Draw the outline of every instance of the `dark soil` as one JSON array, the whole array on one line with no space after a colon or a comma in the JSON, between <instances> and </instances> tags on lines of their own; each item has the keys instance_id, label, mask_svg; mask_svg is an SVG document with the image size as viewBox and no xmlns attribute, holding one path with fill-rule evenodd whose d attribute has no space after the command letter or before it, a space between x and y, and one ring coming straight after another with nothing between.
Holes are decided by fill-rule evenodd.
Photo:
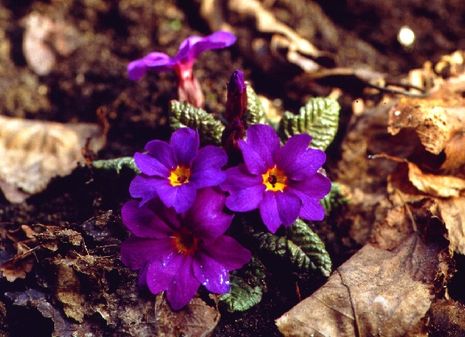
<instances>
[{"instance_id":1,"label":"dark soil","mask_svg":"<svg viewBox=\"0 0 465 337\"><path fill-rule=\"evenodd\" d=\"M155 138L166 139L169 135L166 114L169 100L176 97L175 77L172 73L150 74L137 83L126 79L126 64L152 50L174 54L180 42L190 34L209 34L206 24L200 20L195 4L171 0L122 0L116 1L94 0L42 0L5 0L0 3L0 113L11 116L64 122L79 121L96 122L96 109L106 109L111 126L106 147L98 154L98 158L129 156L141 149L148 140ZM317 1L333 23L333 28L343 36L347 34L363 42L367 49L353 49L348 59L364 60L379 70L397 75L465 45L465 8L461 1L395 1ZM126 270L119 261L118 245L126 234L120 222L119 209L128 198L128 184L132 176L128 171L121 175L97 173L86 167L77 169L68 177L55 179L44 192L30 198L25 203L13 205L0 199L0 225L13 230L24 224L32 226L40 224L71 228L82 234L88 249L103 257L110 257L113 264L105 273L106 281L103 290L85 289L88 296L105 291L117 297L127 289L132 289L143 302L151 295L135 290L135 274ZM280 336L273 321L298 302L297 283L305 298L325 281L317 277L298 284L291 272L287 278L278 264L269 273L269 290L260 305L244 313L230 314L225 312L213 336ZM21 45L24 32L22 18L33 11L63 19L81 33L80 47L70 56L59 60L48 76L36 76L27 66ZM258 71L233 48L203 55L196 66L196 73L205 93L208 112L219 113L224 108L224 86L233 70L241 67L260 93L285 101L294 96L286 82L270 78ZM38 264L26 279L11 283L0 279L0 336L49 336L53 322L31 307L14 306L12 293L34 289L53 296L53 272ZM309 9L317 3L301 0L268 1L276 15L321 48L334 46L312 30L314 20L318 20ZM345 261L358 247L347 238L343 225L335 219L331 226L317 228L328 245L336 266ZM84 321L97 335L120 336L134 336L124 322L106 325L101 317L92 315ZM395 38L399 28L407 23L417 34L416 46L410 50L402 49ZM11 247L0 251L0 263L12 255ZM286 103L297 107L305 97L301 97ZM330 151L337 157L338 143ZM62 306L52 300L52 304L60 311ZM59 254L67 254L66 246ZM338 55L344 64L345 55ZM342 124L339 141L344 131ZM30 334L32 324L35 332ZM45 254L44 259L52 258Z\"/></svg>"}]
</instances>

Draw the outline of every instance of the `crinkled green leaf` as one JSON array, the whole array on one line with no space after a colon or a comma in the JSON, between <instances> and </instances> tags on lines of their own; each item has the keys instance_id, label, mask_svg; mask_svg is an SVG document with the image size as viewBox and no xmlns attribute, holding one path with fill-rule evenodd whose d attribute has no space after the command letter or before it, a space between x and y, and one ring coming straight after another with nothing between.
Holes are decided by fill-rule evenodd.
<instances>
[{"instance_id":1,"label":"crinkled green leaf","mask_svg":"<svg viewBox=\"0 0 465 337\"><path fill-rule=\"evenodd\" d=\"M247 107L245 117L245 121L248 125L259 124L263 124L267 122L266 115L263 105L253 88L247 83Z\"/></svg>"},{"instance_id":2,"label":"crinkled green leaf","mask_svg":"<svg viewBox=\"0 0 465 337\"><path fill-rule=\"evenodd\" d=\"M347 199L346 198L343 194L341 190L341 185L335 182L332 182L331 189L329 193L322 199L322 203L325 209L326 213L326 214L330 214L333 210L347 203Z\"/></svg>"},{"instance_id":3,"label":"crinkled green leaf","mask_svg":"<svg viewBox=\"0 0 465 337\"><path fill-rule=\"evenodd\" d=\"M200 108L197 108L185 102L183 102L174 100L170 102L170 112L169 121L170 125L174 130L183 127L190 127L198 130L201 137L204 142L211 143L220 144L223 131L224 131L224 125L211 114Z\"/></svg>"},{"instance_id":4,"label":"crinkled green leaf","mask_svg":"<svg viewBox=\"0 0 465 337\"><path fill-rule=\"evenodd\" d=\"M105 160L97 160L92 162L92 166L96 169L103 170L108 170L115 171L119 174L125 168L133 171L137 174L140 172L135 163L133 157L122 157L118 158Z\"/></svg>"},{"instance_id":5,"label":"crinkled green leaf","mask_svg":"<svg viewBox=\"0 0 465 337\"><path fill-rule=\"evenodd\" d=\"M238 272L233 272L230 277L230 284L231 288L229 292L220 296L220 301L226 308L226 310L230 312L245 311L256 305L261 301L263 293L266 292L265 275L264 265L257 258L253 258L249 264Z\"/></svg>"},{"instance_id":6,"label":"crinkled green leaf","mask_svg":"<svg viewBox=\"0 0 465 337\"><path fill-rule=\"evenodd\" d=\"M288 232L286 236L279 236L266 232L260 232L254 231L253 235L258 242L260 248L272 254L289 261L296 269L307 272L318 270L325 276L329 276L332 266L330 257L323 242L319 237L306 223L298 218Z\"/></svg>"},{"instance_id":7,"label":"crinkled green leaf","mask_svg":"<svg viewBox=\"0 0 465 337\"><path fill-rule=\"evenodd\" d=\"M331 98L325 98L317 97L309 100L305 106L301 107L299 114L295 115L286 111L280 123L280 132L283 139L285 140L292 136L297 134L306 133L312 136L312 141L311 145L316 148L324 150L331 144L337 132L339 120L340 106L338 102Z\"/></svg>"}]
</instances>

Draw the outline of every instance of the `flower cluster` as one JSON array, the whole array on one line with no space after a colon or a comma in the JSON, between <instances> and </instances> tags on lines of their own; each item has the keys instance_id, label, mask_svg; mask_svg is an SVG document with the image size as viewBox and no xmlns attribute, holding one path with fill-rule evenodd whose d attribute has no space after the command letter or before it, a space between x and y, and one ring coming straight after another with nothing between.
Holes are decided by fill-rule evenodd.
<instances>
[{"instance_id":1,"label":"flower cluster","mask_svg":"<svg viewBox=\"0 0 465 337\"><path fill-rule=\"evenodd\" d=\"M235 43L236 38L233 34L223 31L219 31L205 37L195 36L191 36L184 40L181 44L176 55L172 57L164 53L158 52L152 52L140 59L131 62L128 66L128 75L131 80L138 80L142 78L149 69L156 71L174 70L178 78L179 83L178 88L178 93L180 101L186 101L197 107L203 106L204 102L204 97L199 84L193 73L193 67L196 60L201 53L209 50L225 48L230 46Z\"/></svg>"},{"instance_id":2,"label":"flower cluster","mask_svg":"<svg viewBox=\"0 0 465 337\"><path fill-rule=\"evenodd\" d=\"M173 309L181 309L193 297L201 284L211 292L221 294L229 291L229 272L241 267L250 260L252 254L231 237L225 235L235 215L225 212L225 207L234 212L249 212L257 209L265 226L273 233L281 226L291 226L298 217L309 220L323 220L324 210L319 201L330 191L330 180L319 172L326 159L325 152L310 147L311 136L304 134L293 136L282 147L276 132L271 126L260 124L248 126L240 121L246 110L245 85L242 72L235 72L229 85L227 121L234 124L225 138L224 147L235 147L241 158L237 166L225 167L233 162L222 147L208 145L200 148L198 131L188 128L180 128L172 134L169 142L154 140L147 143L144 152L134 154L134 160L141 173L130 183L130 194L134 199L124 205L122 211L123 222L132 235L122 246L122 261L131 268L140 271L140 284L146 284L153 294L166 291L167 299Z\"/></svg>"}]
</instances>

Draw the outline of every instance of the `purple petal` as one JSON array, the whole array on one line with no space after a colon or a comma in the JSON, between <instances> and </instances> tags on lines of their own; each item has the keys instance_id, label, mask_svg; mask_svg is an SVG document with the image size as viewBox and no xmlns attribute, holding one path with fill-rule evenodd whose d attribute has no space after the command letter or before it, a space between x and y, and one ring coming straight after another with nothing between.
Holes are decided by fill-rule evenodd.
<instances>
[{"instance_id":1,"label":"purple petal","mask_svg":"<svg viewBox=\"0 0 465 337\"><path fill-rule=\"evenodd\" d=\"M169 177L169 169L152 156L148 154L139 153L137 152L134 156L135 163L142 173L150 176Z\"/></svg>"},{"instance_id":2,"label":"purple petal","mask_svg":"<svg viewBox=\"0 0 465 337\"><path fill-rule=\"evenodd\" d=\"M297 218L300 212L302 202L301 202L300 198L290 191L283 192L276 192L275 194L278 211L280 219L283 225L288 226L293 224Z\"/></svg>"},{"instance_id":3,"label":"purple petal","mask_svg":"<svg viewBox=\"0 0 465 337\"><path fill-rule=\"evenodd\" d=\"M323 207L318 199L310 198L306 196L302 195L300 195L302 202L302 207L299 215L304 219L312 221L320 221L324 219L325 214L324 207Z\"/></svg>"},{"instance_id":4,"label":"purple petal","mask_svg":"<svg viewBox=\"0 0 465 337\"><path fill-rule=\"evenodd\" d=\"M186 220L190 223L192 227L199 236L205 239L213 239L218 237L224 233L228 228L234 216L224 213L225 194L211 188L207 188L198 191L196 199L192 207L186 215Z\"/></svg>"},{"instance_id":5,"label":"purple petal","mask_svg":"<svg viewBox=\"0 0 465 337\"><path fill-rule=\"evenodd\" d=\"M194 61L199 55L205 51L215 49L224 48L229 46L235 43L236 38L233 34L223 31L219 31L205 37L192 36L183 41L180 46L177 54L175 57L178 62L186 63L190 63Z\"/></svg>"},{"instance_id":6,"label":"purple petal","mask_svg":"<svg viewBox=\"0 0 465 337\"><path fill-rule=\"evenodd\" d=\"M275 151L279 149L280 144L279 139L274 129L270 126L266 125L257 124L251 126L247 131L247 136L246 141L239 140L239 148L240 148L246 165L250 173L257 174L263 174L268 169L274 166L273 155Z\"/></svg>"},{"instance_id":7,"label":"purple petal","mask_svg":"<svg viewBox=\"0 0 465 337\"><path fill-rule=\"evenodd\" d=\"M161 258L154 260L148 265L146 273L146 282L149 289L154 295L160 292L169 288L173 281L175 276L179 271L181 267L184 260L184 256L182 255L171 252L171 253L166 255Z\"/></svg>"},{"instance_id":8,"label":"purple petal","mask_svg":"<svg viewBox=\"0 0 465 337\"><path fill-rule=\"evenodd\" d=\"M190 167L192 159L196 156L199 148L199 136L197 131L189 128L180 128L171 135L170 144L174 151L178 164L182 164Z\"/></svg>"},{"instance_id":9,"label":"purple petal","mask_svg":"<svg viewBox=\"0 0 465 337\"><path fill-rule=\"evenodd\" d=\"M132 237L122 243L121 248L121 259L123 263L131 269L135 270L143 268L148 262L155 260L159 260L170 254L173 249L173 247L170 241L166 239L144 239Z\"/></svg>"},{"instance_id":10,"label":"purple petal","mask_svg":"<svg viewBox=\"0 0 465 337\"><path fill-rule=\"evenodd\" d=\"M320 199L329 193L331 187L331 183L329 179L321 174L317 173L309 176L304 177L302 180L289 182L289 187L292 191L300 196L300 194L304 194L308 196L308 197Z\"/></svg>"},{"instance_id":11,"label":"purple petal","mask_svg":"<svg viewBox=\"0 0 465 337\"><path fill-rule=\"evenodd\" d=\"M308 175L315 174L324 163L326 159L326 155L323 151L315 149L303 149L304 139L303 135L299 135L291 138L284 147L277 151L275 158L277 164L290 178L298 180Z\"/></svg>"},{"instance_id":12,"label":"purple petal","mask_svg":"<svg viewBox=\"0 0 465 337\"><path fill-rule=\"evenodd\" d=\"M159 184L160 180L159 178L154 178L142 175L138 175L131 182L129 188L129 192L132 198L141 198L139 206L143 206L145 204L149 201L155 199L157 196L156 185Z\"/></svg>"},{"instance_id":13,"label":"purple petal","mask_svg":"<svg viewBox=\"0 0 465 337\"><path fill-rule=\"evenodd\" d=\"M199 282L206 287L209 291L214 293L221 294L228 292L230 288L229 283L229 274L227 268L213 259L207 255L203 254L198 254L195 259L193 265L193 271L194 275Z\"/></svg>"},{"instance_id":14,"label":"purple petal","mask_svg":"<svg viewBox=\"0 0 465 337\"><path fill-rule=\"evenodd\" d=\"M262 182L262 178L260 176L248 174L245 165L241 165L239 166L230 168L226 172L227 177L225 181L221 186L222 189L230 193L226 200L226 206L233 211L244 212L252 210L257 208L262 199L265 188Z\"/></svg>"},{"instance_id":15,"label":"purple petal","mask_svg":"<svg viewBox=\"0 0 465 337\"><path fill-rule=\"evenodd\" d=\"M196 195L196 189L194 185L190 183L185 184L178 186L171 186L168 180L164 180L159 182L156 186L157 192L159 197L165 205L167 207L173 207L179 213L183 213L191 207L194 202Z\"/></svg>"},{"instance_id":16,"label":"purple petal","mask_svg":"<svg viewBox=\"0 0 465 337\"><path fill-rule=\"evenodd\" d=\"M159 218L158 214L155 214L153 210L146 205L139 207L138 201L132 200L124 204L121 211L123 223L130 232L136 236L146 238L154 238L159 239L168 237L172 230L169 225Z\"/></svg>"},{"instance_id":17,"label":"purple petal","mask_svg":"<svg viewBox=\"0 0 465 337\"><path fill-rule=\"evenodd\" d=\"M173 310L178 310L188 304L190 300L194 297L201 283L194 277L192 269L193 258L189 256L185 256L177 272L168 288L166 293L167 299L170 305Z\"/></svg>"},{"instance_id":18,"label":"purple petal","mask_svg":"<svg viewBox=\"0 0 465 337\"><path fill-rule=\"evenodd\" d=\"M166 142L158 140L152 140L146 144L145 149L150 155L163 165L170 170L171 169L175 168L177 164L174 152L170 145Z\"/></svg>"},{"instance_id":19,"label":"purple petal","mask_svg":"<svg viewBox=\"0 0 465 337\"><path fill-rule=\"evenodd\" d=\"M229 270L233 270L241 268L241 267L251 260L251 252L239 244L236 240L231 237L227 236L221 236L214 241L206 243L204 247L204 252L224 266Z\"/></svg>"},{"instance_id":20,"label":"purple petal","mask_svg":"<svg viewBox=\"0 0 465 337\"><path fill-rule=\"evenodd\" d=\"M160 71L167 70L174 66L175 63L173 61L169 56L163 53L153 52L140 59L130 62L127 67L128 75L131 80L138 80L144 76L148 69L152 69L156 71Z\"/></svg>"},{"instance_id":21,"label":"purple petal","mask_svg":"<svg viewBox=\"0 0 465 337\"><path fill-rule=\"evenodd\" d=\"M281 223L280 217L279 215L277 203L274 192L265 192L263 200L261 201L259 209L261 217L265 225L270 231L270 232L275 233L278 228L280 227Z\"/></svg>"},{"instance_id":22,"label":"purple petal","mask_svg":"<svg viewBox=\"0 0 465 337\"><path fill-rule=\"evenodd\" d=\"M222 148L214 146L206 146L201 148L192 163L192 175L190 181L198 188L218 185L224 181L227 175L220 169L227 163L227 157L226 153Z\"/></svg>"}]
</instances>

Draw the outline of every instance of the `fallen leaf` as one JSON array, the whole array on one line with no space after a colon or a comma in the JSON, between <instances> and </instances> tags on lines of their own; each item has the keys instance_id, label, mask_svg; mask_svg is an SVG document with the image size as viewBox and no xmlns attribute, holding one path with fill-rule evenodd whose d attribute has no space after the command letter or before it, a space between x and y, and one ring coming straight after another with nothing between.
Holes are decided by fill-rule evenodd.
<instances>
[{"instance_id":1,"label":"fallen leaf","mask_svg":"<svg viewBox=\"0 0 465 337\"><path fill-rule=\"evenodd\" d=\"M2 161L0 168L0 187L9 201L14 202L22 202L29 196L44 190L51 179L56 176L67 176L83 159L81 151L89 138L92 150L96 152L104 146L105 138L98 125L86 123L64 124L52 122L34 121L0 116L0 157Z\"/></svg>"},{"instance_id":2,"label":"fallen leaf","mask_svg":"<svg viewBox=\"0 0 465 337\"><path fill-rule=\"evenodd\" d=\"M370 244L366 245L335 272L324 286L275 321L283 336L318 336L359 337L372 336L395 337L404 335L424 317L430 308L432 284L437 272L439 247L425 244L417 235L413 235L394 251L383 250Z\"/></svg>"},{"instance_id":3,"label":"fallen leaf","mask_svg":"<svg viewBox=\"0 0 465 337\"><path fill-rule=\"evenodd\" d=\"M75 272L66 259L60 259L54 263L57 267L57 278L56 297L63 305L63 309L66 316L73 319L79 323L83 322L86 307L84 306L85 300L80 290L80 283Z\"/></svg>"},{"instance_id":4,"label":"fallen leaf","mask_svg":"<svg viewBox=\"0 0 465 337\"><path fill-rule=\"evenodd\" d=\"M218 323L220 318L219 312L214 308L207 305L204 301L199 298L195 298L183 309L177 312L173 312L163 296L159 295L156 300L156 319L158 328L157 333L158 337L184 336L189 337L209 337Z\"/></svg>"},{"instance_id":5,"label":"fallen leaf","mask_svg":"<svg viewBox=\"0 0 465 337\"><path fill-rule=\"evenodd\" d=\"M447 230L447 238L449 242L449 251L465 255L465 196L460 198L442 199L437 199L439 214L444 223Z\"/></svg>"},{"instance_id":6,"label":"fallen leaf","mask_svg":"<svg viewBox=\"0 0 465 337\"><path fill-rule=\"evenodd\" d=\"M50 73L55 65L56 61L56 54L63 56L69 56L78 46L77 30L74 27L68 24L63 20L56 20L41 14L33 12L26 16L24 20L25 31L23 41L23 51L26 61L31 69L38 75L42 76Z\"/></svg>"}]
</instances>

